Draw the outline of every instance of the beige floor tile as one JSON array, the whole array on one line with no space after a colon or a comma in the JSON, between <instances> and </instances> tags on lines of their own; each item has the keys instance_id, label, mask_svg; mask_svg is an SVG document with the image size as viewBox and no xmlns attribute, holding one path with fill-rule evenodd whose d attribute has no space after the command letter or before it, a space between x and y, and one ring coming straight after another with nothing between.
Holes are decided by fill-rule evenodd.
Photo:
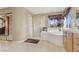
<instances>
[{"instance_id":1,"label":"beige floor tile","mask_svg":"<svg viewBox=\"0 0 79 59\"><path fill-rule=\"evenodd\" d=\"M43 40L42 40L37 44L27 43L21 42L9 41L10 42L6 41L0 41L0 52L62 52L63 51L64 52L65 51L64 48L58 47L53 44L50 43L50 42Z\"/></svg>"}]
</instances>

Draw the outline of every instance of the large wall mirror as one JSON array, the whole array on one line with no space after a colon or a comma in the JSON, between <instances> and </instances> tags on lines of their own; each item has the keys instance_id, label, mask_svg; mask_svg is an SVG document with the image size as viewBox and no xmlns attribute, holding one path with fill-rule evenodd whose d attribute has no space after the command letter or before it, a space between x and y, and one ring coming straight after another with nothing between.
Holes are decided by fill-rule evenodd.
<instances>
[{"instance_id":1,"label":"large wall mirror","mask_svg":"<svg viewBox=\"0 0 79 59\"><path fill-rule=\"evenodd\" d=\"M0 19L0 34L5 34L5 21L1 16Z\"/></svg>"},{"instance_id":2,"label":"large wall mirror","mask_svg":"<svg viewBox=\"0 0 79 59\"><path fill-rule=\"evenodd\" d=\"M51 28L63 27L64 25L64 16L60 15L52 15L48 16L48 26Z\"/></svg>"},{"instance_id":3,"label":"large wall mirror","mask_svg":"<svg viewBox=\"0 0 79 59\"><path fill-rule=\"evenodd\" d=\"M7 16L1 16L0 19L0 35L9 35L9 17Z\"/></svg>"}]
</instances>

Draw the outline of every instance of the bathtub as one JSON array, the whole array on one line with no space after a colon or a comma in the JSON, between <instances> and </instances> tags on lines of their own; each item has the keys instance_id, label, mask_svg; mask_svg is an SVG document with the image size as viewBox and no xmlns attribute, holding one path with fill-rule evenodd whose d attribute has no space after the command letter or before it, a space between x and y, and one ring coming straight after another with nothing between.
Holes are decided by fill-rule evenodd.
<instances>
[{"instance_id":1,"label":"bathtub","mask_svg":"<svg viewBox=\"0 0 79 59\"><path fill-rule=\"evenodd\" d=\"M63 31L61 30L60 32L59 29L52 29L52 31L42 32L42 37L45 37L41 39L45 39L57 46L61 47L65 46L63 44Z\"/></svg>"}]
</instances>

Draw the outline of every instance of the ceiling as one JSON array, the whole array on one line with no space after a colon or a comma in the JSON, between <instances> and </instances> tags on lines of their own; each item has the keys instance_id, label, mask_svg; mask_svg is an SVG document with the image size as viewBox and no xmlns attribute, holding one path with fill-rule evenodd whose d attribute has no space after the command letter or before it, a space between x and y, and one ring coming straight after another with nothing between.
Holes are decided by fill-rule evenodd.
<instances>
[{"instance_id":1,"label":"ceiling","mask_svg":"<svg viewBox=\"0 0 79 59\"><path fill-rule=\"evenodd\" d=\"M65 8L66 7L27 7L25 8L33 14L41 14L46 13L50 13L53 12L51 13L56 12L63 12Z\"/></svg>"},{"instance_id":2,"label":"ceiling","mask_svg":"<svg viewBox=\"0 0 79 59\"><path fill-rule=\"evenodd\" d=\"M33 14L41 14L48 13L59 12L63 12L65 8L66 7L24 7ZM0 9L3 9L8 7L0 7ZM79 8L77 7L78 12L79 10Z\"/></svg>"}]
</instances>

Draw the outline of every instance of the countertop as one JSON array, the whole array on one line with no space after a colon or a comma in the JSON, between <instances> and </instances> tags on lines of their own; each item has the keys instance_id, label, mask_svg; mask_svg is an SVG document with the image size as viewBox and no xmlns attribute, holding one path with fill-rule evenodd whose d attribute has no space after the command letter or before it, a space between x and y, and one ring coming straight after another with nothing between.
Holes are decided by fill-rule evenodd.
<instances>
[{"instance_id":1,"label":"countertop","mask_svg":"<svg viewBox=\"0 0 79 59\"><path fill-rule=\"evenodd\" d=\"M63 31L75 33L79 33L79 29L63 29Z\"/></svg>"}]
</instances>

